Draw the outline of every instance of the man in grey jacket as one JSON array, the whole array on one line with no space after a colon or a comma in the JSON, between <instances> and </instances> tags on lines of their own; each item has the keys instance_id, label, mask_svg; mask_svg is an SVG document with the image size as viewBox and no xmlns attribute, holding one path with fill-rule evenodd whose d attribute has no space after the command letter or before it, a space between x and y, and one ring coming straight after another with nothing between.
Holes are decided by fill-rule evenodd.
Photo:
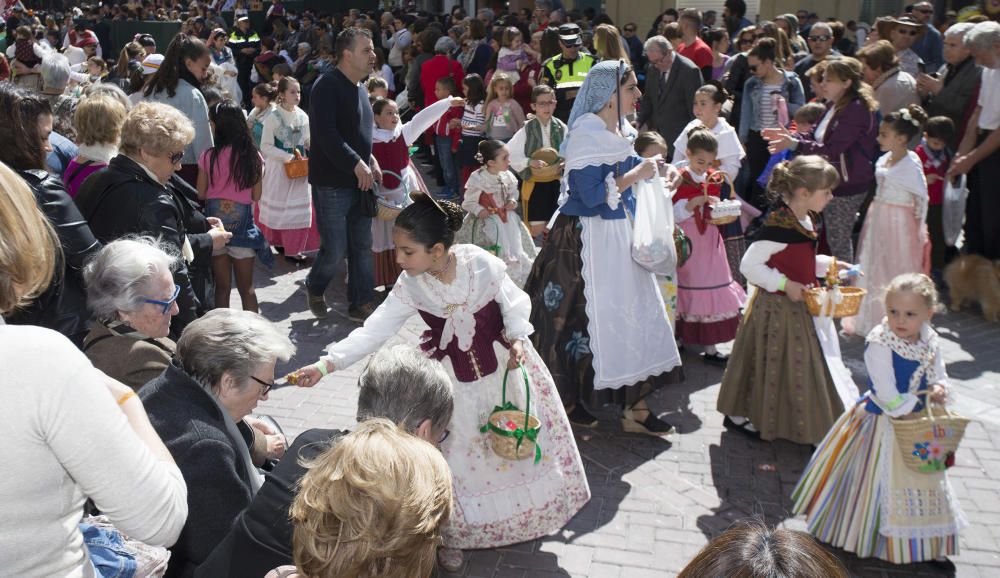
<instances>
[{"instance_id":1,"label":"man in grey jacket","mask_svg":"<svg viewBox=\"0 0 1000 578\"><path fill-rule=\"evenodd\" d=\"M642 96L637 120L640 130L654 130L660 133L668 144L669 151L668 159L673 157L673 143L687 124L693 119L693 105L695 92L702 84L702 73L691 60L675 53L669 41L661 35L650 37L644 44L645 53L648 60L645 92Z\"/></svg>"}]
</instances>

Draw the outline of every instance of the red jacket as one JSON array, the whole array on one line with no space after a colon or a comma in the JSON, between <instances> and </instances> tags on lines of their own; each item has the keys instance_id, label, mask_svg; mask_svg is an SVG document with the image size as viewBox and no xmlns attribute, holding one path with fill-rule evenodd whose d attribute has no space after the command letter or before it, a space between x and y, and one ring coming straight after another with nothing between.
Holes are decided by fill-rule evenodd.
<instances>
[{"instance_id":1,"label":"red jacket","mask_svg":"<svg viewBox=\"0 0 1000 578\"><path fill-rule=\"evenodd\" d=\"M420 83L424 93L424 106L428 106L438 100L434 93L437 80L451 75L455 83L457 93L461 95L462 80L464 75L461 65L457 60L452 60L447 55L437 54L422 65L420 73Z\"/></svg>"},{"instance_id":2,"label":"red jacket","mask_svg":"<svg viewBox=\"0 0 1000 578\"><path fill-rule=\"evenodd\" d=\"M451 119L457 119L461 120L464 112L464 107L450 107L444 114L435 124L432 129L434 135L450 137L452 141L452 152L457 151L461 135L461 126L453 128L449 127L449 123Z\"/></svg>"}]
</instances>

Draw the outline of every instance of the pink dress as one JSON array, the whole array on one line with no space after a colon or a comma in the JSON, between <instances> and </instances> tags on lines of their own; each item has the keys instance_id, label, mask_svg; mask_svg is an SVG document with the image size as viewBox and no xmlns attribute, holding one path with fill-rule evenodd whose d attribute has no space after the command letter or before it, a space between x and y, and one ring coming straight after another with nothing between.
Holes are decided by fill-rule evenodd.
<instances>
[{"instance_id":1,"label":"pink dress","mask_svg":"<svg viewBox=\"0 0 1000 578\"><path fill-rule=\"evenodd\" d=\"M685 264L677 269L678 293L676 313L676 334L684 343L707 346L726 342L735 338L739 322L740 311L746 300L746 295L742 287L733 280L729 266L724 242L718 227L702 219L699 208L693 213L686 210L687 201L702 195L705 176L700 176L682 169L682 181L673 198L675 221L692 242L691 256ZM719 197L719 185L709 185L709 194Z\"/></svg>"},{"instance_id":2,"label":"pink dress","mask_svg":"<svg viewBox=\"0 0 1000 578\"><path fill-rule=\"evenodd\" d=\"M864 336L881 323L885 313L883 293L893 278L904 273L929 273L930 247L925 222L929 197L921 161L915 152L909 151L906 157L888 167L889 153L878 159L875 169L877 192L868 210L860 237L857 259L865 276L858 278L856 285L868 290L857 316L843 319L842 325L846 332Z\"/></svg>"}]
</instances>

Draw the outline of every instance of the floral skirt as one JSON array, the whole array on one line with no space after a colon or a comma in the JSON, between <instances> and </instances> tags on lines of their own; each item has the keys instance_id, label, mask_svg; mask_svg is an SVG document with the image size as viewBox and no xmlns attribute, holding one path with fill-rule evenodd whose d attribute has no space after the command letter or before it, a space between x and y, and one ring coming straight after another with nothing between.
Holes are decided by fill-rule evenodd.
<instances>
[{"instance_id":1,"label":"floral skirt","mask_svg":"<svg viewBox=\"0 0 1000 578\"><path fill-rule=\"evenodd\" d=\"M441 362L451 377L455 392L455 407L449 429L451 434L441 445L442 452L449 464L453 477L454 504L451 518L443 531L444 545L449 548L464 549L494 548L536 539L559 530L589 501L591 494L574 436L551 377L540 357L530 344L525 345L525 363L530 385L530 414L539 419L541 429L536 440L542 457L536 464L533 455L519 461L500 458L492 451L489 434L479 432L495 406L500 405L508 350L497 342L493 347L501 366L497 371L474 382L459 382L447 357ZM520 371L510 371L507 385L507 400L525 410L525 385Z\"/></svg>"},{"instance_id":2,"label":"floral skirt","mask_svg":"<svg viewBox=\"0 0 1000 578\"><path fill-rule=\"evenodd\" d=\"M671 365L671 369L650 374L629 385L613 388L595 390L594 352L591 348L582 255L584 251L581 233L583 224L577 216L560 215L556 220L526 282L525 289L532 301L531 323L535 330L531 337L532 342L551 373L564 405L568 407L581 401L593 407L609 404L628 407L662 386L683 381L683 372L678 362ZM671 348L676 349L670 334L670 343L660 345L665 353L662 357L666 360ZM659 291L658 285L651 279L650 290ZM624 295L631 288L622 288ZM628 343L615 345L629 347Z\"/></svg>"},{"instance_id":3,"label":"floral skirt","mask_svg":"<svg viewBox=\"0 0 1000 578\"><path fill-rule=\"evenodd\" d=\"M724 374L716 408L725 415L746 416L759 431L762 439L768 441L780 438L803 444L817 444L845 409L827 366L814 323L804 304L793 302L785 296L758 290L748 306L736 337L731 356Z\"/></svg>"},{"instance_id":4,"label":"floral skirt","mask_svg":"<svg viewBox=\"0 0 1000 578\"><path fill-rule=\"evenodd\" d=\"M809 530L817 539L855 554L861 558L875 557L897 564L920 562L958 554L957 532L968 523L949 485L946 473L911 474L902 462L889 417L868 412L864 399L840 417L815 452L793 492L794 513L806 513ZM905 484L907 476L917 484Z\"/></svg>"}]
</instances>

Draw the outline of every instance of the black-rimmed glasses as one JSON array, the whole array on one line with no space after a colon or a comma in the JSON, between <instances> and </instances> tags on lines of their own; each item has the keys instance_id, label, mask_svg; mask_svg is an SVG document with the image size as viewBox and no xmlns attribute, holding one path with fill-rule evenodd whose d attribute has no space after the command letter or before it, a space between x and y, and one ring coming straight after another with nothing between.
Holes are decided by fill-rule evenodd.
<instances>
[{"instance_id":1,"label":"black-rimmed glasses","mask_svg":"<svg viewBox=\"0 0 1000 578\"><path fill-rule=\"evenodd\" d=\"M262 388L259 395L262 397L266 395L273 388L275 384L266 382L255 377L251 375L250 378L262 386Z\"/></svg>"}]
</instances>

